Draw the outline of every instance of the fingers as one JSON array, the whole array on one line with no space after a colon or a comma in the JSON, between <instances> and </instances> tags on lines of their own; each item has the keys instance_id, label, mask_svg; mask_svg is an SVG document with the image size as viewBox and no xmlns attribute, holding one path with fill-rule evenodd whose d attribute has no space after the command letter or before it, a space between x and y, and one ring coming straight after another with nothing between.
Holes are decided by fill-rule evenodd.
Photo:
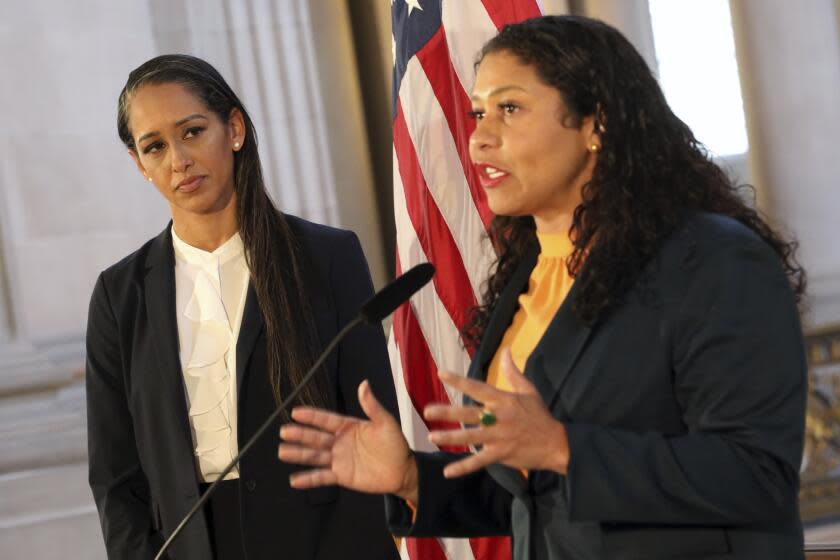
<instances>
[{"instance_id":1,"label":"fingers","mask_svg":"<svg viewBox=\"0 0 840 560\"><path fill-rule=\"evenodd\" d=\"M312 407L295 407L292 412L292 417L296 422L314 427L333 434L348 422L356 420L348 417L321 409Z\"/></svg>"},{"instance_id":2,"label":"fingers","mask_svg":"<svg viewBox=\"0 0 840 560\"><path fill-rule=\"evenodd\" d=\"M281 443L278 449L278 457L283 461L287 463L300 464L315 466L329 466L332 459L331 452L328 450L317 449L285 443Z\"/></svg>"},{"instance_id":3,"label":"fingers","mask_svg":"<svg viewBox=\"0 0 840 560\"><path fill-rule=\"evenodd\" d=\"M444 477L449 478L453 478L466 475L484 468L494 463L498 462L494 454L488 451L483 450L480 452L470 455L466 458L450 464L445 467L443 471Z\"/></svg>"},{"instance_id":4,"label":"fingers","mask_svg":"<svg viewBox=\"0 0 840 560\"><path fill-rule=\"evenodd\" d=\"M515 364L509 347L503 350L501 368L503 373L514 393L527 394L538 394L536 388L522 373Z\"/></svg>"},{"instance_id":5,"label":"fingers","mask_svg":"<svg viewBox=\"0 0 840 560\"><path fill-rule=\"evenodd\" d=\"M426 420L432 420L458 422L464 424L478 424L481 412L481 408L474 406L454 406L439 404L427 405L422 414Z\"/></svg>"},{"instance_id":6,"label":"fingers","mask_svg":"<svg viewBox=\"0 0 840 560\"><path fill-rule=\"evenodd\" d=\"M493 440L489 429L481 428L468 428L460 430L434 431L429 434L429 441L439 446L454 446L483 445Z\"/></svg>"},{"instance_id":7,"label":"fingers","mask_svg":"<svg viewBox=\"0 0 840 560\"><path fill-rule=\"evenodd\" d=\"M373 394L368 380L366 379L358 386L358 398L363 411L370 420L376 423L382 422L391 419L391 415L386 411Z\"/></svg>"},{"instance_id":8,"label":"fingers","mask_svg":"<svg viewBox=\"0 0 840 560\"><path fill-rule=\"evenodd\" d=\"M473 400L485 403L492 402L507 393L503 392L485 383L458 375L443 371L439 371L438 376L445 384L454 388L470 396Z\"/></svg>"},{"instance_id":9,"label":"fingers","mask_svg":"<svg viewBox=\"0 0 840 560\"><path fill-rule=\"evenodd\" d=\"M295 424L286 424L281 427L280 432L280 437L287 442L299 443L312 448L323 449L327 449L331 447L335 439L331 433Z\"/></svg>"},{"instance_id":10,"label":"fingers","mask_svg":"<svg viewBox=\"0 0 840 560\"><path fill-rule=\"evenodd\" d=\"M337 476L329 469L314 469L295 473L290 476L290 484L292 488L302 489L333 485L337 484Z\"/></svg>"}]
</instances>

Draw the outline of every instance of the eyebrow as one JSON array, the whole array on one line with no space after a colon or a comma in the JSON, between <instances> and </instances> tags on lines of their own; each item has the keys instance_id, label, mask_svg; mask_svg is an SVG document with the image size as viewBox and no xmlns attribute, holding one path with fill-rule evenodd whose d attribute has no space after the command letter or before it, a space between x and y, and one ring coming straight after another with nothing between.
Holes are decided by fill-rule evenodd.
<instances>
[{"instance_id":1,"label":"eyebrow","mask_svg":"<svg viewBox=\"0 0 840 560\"><path fill-rule=\"evenodd\" d=\"M519 90L527 93L527 90L519 86L513 85L509 85L505 86L502 86L491 91L486 97L489 98L500 94L510 90ZM472 101L478 101L482 98L474 94L470 96Z\"/></svg>"},{"instance_id":2,"label":"eyebrow","mask_svg":"<svg viewBox=\"0 0 840 560\"><path fill-rule=\"evenodd\" d=\"M207 118L204 114L195 113L181 119L176 122L175 127L180 126L191 120L196 119L202 119L207 120ZM139 144L146 139L153 136L161 134L159 131L152 131L145 134L136 140L136 144Z\"/></svg>"}]
</instances>

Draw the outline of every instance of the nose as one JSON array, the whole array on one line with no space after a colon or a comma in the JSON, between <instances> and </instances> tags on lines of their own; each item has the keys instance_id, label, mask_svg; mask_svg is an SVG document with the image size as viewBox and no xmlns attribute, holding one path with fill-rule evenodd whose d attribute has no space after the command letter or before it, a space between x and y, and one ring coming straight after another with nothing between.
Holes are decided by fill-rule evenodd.
<instances>
[{"instance_id":1,"label":"nose","mask_svg":"<svg viewBox=\"0 0 840 560\"><path fill-rule=\"evenodd\" d=\"M173 144L170 150L172 171L179 173L184 173L189 167L193 165L193 161L190 156L185 146Z\"/></svg>"},{"instance_id":2,"label":"nose","mask_svg":"<svg viewBox=\"0 0 840 560\"><path fill-rule=\"evenodd\" d=\"M470 137L469 146L472 159L476 161L481 158L475 157L489 149L497 148L500 144L500 138L489 118L485 117L484 119L477 121L476 126Z\"/></svg>"}]
</instances>

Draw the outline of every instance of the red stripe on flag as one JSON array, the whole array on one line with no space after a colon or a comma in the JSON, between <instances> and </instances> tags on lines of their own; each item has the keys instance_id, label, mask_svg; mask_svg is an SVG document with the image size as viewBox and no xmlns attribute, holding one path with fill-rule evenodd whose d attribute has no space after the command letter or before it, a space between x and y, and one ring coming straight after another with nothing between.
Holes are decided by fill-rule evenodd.
<instances>
[{"instance_id":1,"label":"red stripe on flag","mask_svg":"<svg viewBox=\"0 0 840 560\"><path fill-rule=\"evenodd\" d=\"M404 383L415 410L422 415L423 409L430 403L450 404L449 397L437 375L437 368L411 304L407 302L398 307L394 315L393 326L402 366ZM459 424L450 422L429 421L423 420L430 430L448 430L460 428ZM467 452L467 447L443 447L444 451L457 452ZM397 275L401 275L401 265L397 255Z\"/></svg>"},{"instance_id":2,"label":"red stripe on flag","mask_svg":"<svg viewBox=\"0 0 840 560\"><path fill-rule=\"evenodd\" d=\"M420 413L430 402L450 403L448 396L436 374L437 368L410 304L406 302L395 311L393 322L394 334L399 351L405 386L414 408ZM493 538L470 538L470 546L475 560L508 560L511 548L510 537L495 537ZM406 538L406 545L410 558L421 560L447 560L439 542L432 538ZM430 430L457 429L460 425L453 423L423 420ZM450 452L467 452L467 447L443 446L442 450ZM398 250L396 261L396 276L402 274Z\"/></svg>"},{"instance_id":3,"label":"red stripe on flag","mask_svg":"<svg viewBox=\"0 0 840 560\"><path fill-rule=\"evenodd\" d=\"M426 405L433 403L450 404L448 395L437 376L437 367L431 355L418 322L410 305L406 303L400 306L394 316L394 327L397 345L401 351L401 357L404 381L414 407L422 416L422 412ZM449 429L458 429L458 424L424 420L430 430ZM464 447L451 451L465 451Z\"/></svg>"},{"instance_id":4,"label":"red stripe on flag","mask_svg":"<svg viewBox=\"0 0 840 560\"><path fill-rule=\"evenodd\" d=\"M474 202L485 228L488 228L494 216L487 204L486 194L479 184L478 177L469 155L469 139L475 127L475 122L467 116L471 108L471 103L459 79L451 60L444 29L442 26L416 55L430 83L445 117L456 146L464 174Z\"/></svg>"},{"instance_id":5,"label":"red stripe on flag","mask_svg":"<svg viewBox=\"0 0 840 560\"><path fill-rule=\"evenodd\" d=\"M498 560L509 559L512 546L510 537L486 537L482 538L470 538L470 544L475 560Z\"/></svg>"},{"instance_id":6,"label":"red stripe on flag","mask_svg":"<svg viewBox=\"0 0 840 560\"><path fill-rule=\"evenodd\" d=\"M527 19L541 16L542 13L536 0L519 0L515 2L508 0L481 0L489 16L498 30L500 30L507 24L521 21Z\"/></svg>"},{"instance_id":7,"label":"red stripe on flag","mask_svg":"<svg viewBox=\"0 0 840 560\"><path fill-rule=\"evenodd\" d=\"M405 196L407 210L415 232L424 252L429 260L437 268L433 280L436 292L457 328L462 328L466 323L467 310L476 305L476 299L457 245L433 197L429 191L421 170L412 140L409 134L401 103L398 100L393 136L397 162Z\"/></svg>"},{"instance_id":8,"label":"red stripe on flag","mask_svg":"<svg viewBox=\"0 0 840 560\"><path fill-rule=\"evenodd\" d=\"M407 392L416 411L421 412L426 405L432 402L450 403L448 396L436 375L437 367L430 353L425 339L410 304L406 302L397 309L394 315L393 328L403 370L403 376ZM410 537L404 542L410 558L421 560L448 560L438 539ZM432 422L423 420L429 429L455 429L459 427L456 423ZM476 550L492 550L492 543L480 543L476 539L471 539L471 549ZM452 452L465 452L467 448L443 447L444 450ZM397 276L401 275L401 264L397 253Z\"/></svg>"},{"instance_id":9,"label":"red stripe on flag","mask_svg":"<svg viewBox=\"0 0 840 560\"><path fill-rule=\"evenodd\" d=\"M436 538L423 538L411 537L406 539L406 546L410 558L420 560L448 560L444 552L441 544Z\"/></svg>"}]
</instances>

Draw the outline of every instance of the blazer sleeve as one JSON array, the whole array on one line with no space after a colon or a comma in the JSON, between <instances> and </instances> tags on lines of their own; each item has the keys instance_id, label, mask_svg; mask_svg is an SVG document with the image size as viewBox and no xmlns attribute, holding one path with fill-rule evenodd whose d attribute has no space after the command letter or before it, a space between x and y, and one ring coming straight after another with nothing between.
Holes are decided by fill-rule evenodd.
<instances>
[{"instance_id":1,"label":"blazer sleeve","mask_svg":"<svg viewBox=\"0 0 840 560\"><path fill-rule=\"evenodd\" d=\"M511 534L511 509L512 495L498 484L485 469L462 477L448 479L443 476L443 469L450 463L463 458L467 455L440 452L432 453L416 452L415 457L418 467L418 502L415 515L404 501L393 495L386 496L386 509L390 528L394 535L412 537L447 537L506 536Z\"/></svg>"},{"instance_id":2,"label":"blazer sleeve","mask_svg":"<svg viewBox=\"0 0 840 560\"><path fill-rule=\"evenodd\" d=\"M99 514L106 547L109 558L147 560L153 558L163 543L163 538L154 528L148 481L141 467L136 448L131 414L128 409L118 334L119 330L102 275L99 276L90 302L86 341L87 352L86 371L86 386L88 437L89 481Z\"/></svg>"},{"instance_id":3,"label":"blazer sleeve","mask_svg":"<svg viewBox=\"0 0 840 560\"><path fill-rule=\"evenodd\" d=\"M673 391L682 411L687 432L676 436L652 431L643 433L596 425L567 423L570 456L566 481L571 519L621 523L707 525L733 525L771 523L791 518L797 511L798 472L803 448L807 374L801 330L793 294L775 253L764 243L752 237L714 250L695 271L680 305L671 318Z\"/></svg>"}]
</instances>

